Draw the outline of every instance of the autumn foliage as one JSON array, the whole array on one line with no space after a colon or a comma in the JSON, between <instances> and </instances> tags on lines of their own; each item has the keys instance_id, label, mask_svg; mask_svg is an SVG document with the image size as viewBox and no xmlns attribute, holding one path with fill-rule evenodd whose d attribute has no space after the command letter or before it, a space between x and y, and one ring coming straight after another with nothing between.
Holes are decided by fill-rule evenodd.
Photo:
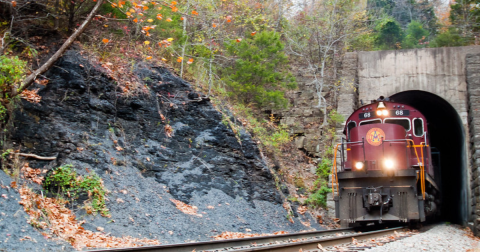
<instances>
[{"instance_id":1,"label":"autumn foliage","mask_svg":"<svg viewBox=\"0 0 480 252\"><path fill-rule=\"evenodd\" d=\"M42 234L47 238L57 237L69 242L74 248L79 250L83 248L108 248L135 247L149 245L157 245L161 243L157 240L141 239L130 237L116 237L100 232L94 232L89 230L85 230L82 226L83 222L78 222L75 216L70 209L66 208L63 201L53 198L44 197L35 193L30 189L24 187L19 189L21 196L20 204L23 205L24 209L30 216L29 223L33 226L45 230ZM97 228L101 230L104 228Z\"/></svg>"}]
</instances>

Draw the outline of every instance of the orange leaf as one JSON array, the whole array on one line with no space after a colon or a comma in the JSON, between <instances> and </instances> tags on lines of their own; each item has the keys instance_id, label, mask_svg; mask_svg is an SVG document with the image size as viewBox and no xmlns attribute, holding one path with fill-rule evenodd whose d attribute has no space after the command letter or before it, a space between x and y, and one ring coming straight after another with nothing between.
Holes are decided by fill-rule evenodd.
<instances>
[{"instance_id":1,"label":"orange leaf","mask_svg":"<svg viewBox=\"0 0 480 252\"><path fill-rule=\"evenodd\" d=\"M217 26L217 24L213 23L212 26L214 28L218 27Z\"/></svg>"},{"instance_id":2,"label":"orange leaf","mask_svg":"<svg viewBox=\"0 0 480 252\"><path fill-rule=\"evenodd\" d=\"M184 19L183 15L180 19L181 20L183 21Z\"/></svg>"},{"instance_id":3,"label":"orange leaf","mask_svg":"<svg viewBox=\"0 0 480 252\"><path fill-rule=\"evenodd\" d=\"M138 19L136 17L133 21L136 23L138 22Z\"/></svg>"},{"instance_id":4,"label":"orange leaf","mask_svg":"<svg viewBox=\"0 0 480 252\"><path fill-rule=\"evenodd\" d=\"M150 43L150 41L145 41L144 43L145 45L149 45Z\"/></svg>"},{"instance_id":5,"label":"orange leaf","mask_svg":"<svg viewBox=\"0 0 480 252\"><path fill-rule=\"evenodd\" d=\"M101 41L105 44L107 44L109 41L110 40L105 38Z\"/></svg>"},{"instance_id":6,"label":"orange leaf","mask_svg":"<svg viewBox=\"0 0 480 252\"><path fill-rule=\"evenodd\" d=\"M148 60L152 59L152 56L149 56L145 58Z\"/></svg>"},{"instance_id":7,"label":"orange leaf","mask_svg":"<svg viewBox=\"0 0 480 252\"><path fill-rule=\"evenodd\" d=\"M143 6L143 10L147 10L149 8L147 6Z\"/></svg>"},{"instance_id":8,"label":"orange leaf","mask_svg":"<svg viewBox=\"0 0 480 252\"><path fill-rule=\"evenodd\" d=\"M175 6L171 6L172 13L173 12L177 12L178 10L179 9Z\"/></svg>"},{"instance_id":9,"label":"orange leaf","mask_svg":"<svg viewBox=\"0 0 480 252\"><path fill-rule=\"evenodd\" d=\"M172 19L171 18L167 18L166 22L167 21L168 22L172 22Z\"/></svg>"},{"instance_id":10,"label":"orange leaf","mask_svg":"<svg viewBox=\"0 0 480 252\"><path fill-rule=\"evenodd\" d=\"M251 33L251 37L252 36L256 35L256 31L255 31Z\"/></svg>"},{"instance_id":11,"label":"orange leaf","mask_svg":"<svg viewBox=\"0 0 480 252\"><path fill-rule=\"evenodd\" d=\"M226 19L227 19L227 23L230 23L231 21L232 16L227 16Z\"/></svg>"},{"instance_id":12,"label":"orange leaf","mask_svg":"<svg viewBox=\"0 0 480 252\"><path fill-rule=\"evenodd\" d=\"M165 62L168 60L164 58L160 59Z\"/></svg>"},{"instance_id":13,"label":"orange leaf","mask_svg":"<svg viewBox=\"0 0 480 252\"><path fill-rule=\"evenodd\" d=\"M190 58L187 63L188 64L192 64L194 61L194 59L192 58Z\"/></svg>"},{"instance_id":14,"label":"orange leaf","mask_svg":"<svg viewBox=\"0 0 480 252\"><path fill-rule=\"evenodd\" d=\"M12 6L15 7L16 7L17 3L16 1L11 1Z\"/></svg>"},{"instance_id":15,"label":"orange leaf","mask_svg":"<svg viewBox=\"0 0 480 252\"><path fill-rule=\"evenodd\" d=\"M172 5L177 5L177 2L176 1L172 1L171 4Z\"/></svg>"},{"instance_id":16,"label":"orange leaf","mask_svg":"<svg viewBox=\"0 0 480 252\"><path fill-rule=\"evenodd\" d=\"M193 10L192 13L192 15L198 15L199 13L197 11Z\"/></svg>"},{"instance_id":17,"label":"orange leaf","mask_svg":"<svg viewBox=\"0 0 480 252\"><path fill-rule=\"evenodd\" d=\"M163 18L161 14L157 14L156 18L159 20L161 20Z\"/></svg>"},{"instance_id":18,"label":"orange leaf","mask_svg":"<svg viewBox=\"0 0 480 252\"><path fill-rule=\"evenodd\" d=\"M243 39L240 38L236 39L236 41L237 43L243 41L241 40Z\"/></svg>"},{"instance_id":19,"label":"orange leaf","mask_svg":"<svg viewBox=\"0 0 480 252\"><path fill-rule=\"evenodd\" d=\"M178 57L177 59L177 63L178 61L179 63L183 61L183 57Z\"/></svg>"}]
</instances>

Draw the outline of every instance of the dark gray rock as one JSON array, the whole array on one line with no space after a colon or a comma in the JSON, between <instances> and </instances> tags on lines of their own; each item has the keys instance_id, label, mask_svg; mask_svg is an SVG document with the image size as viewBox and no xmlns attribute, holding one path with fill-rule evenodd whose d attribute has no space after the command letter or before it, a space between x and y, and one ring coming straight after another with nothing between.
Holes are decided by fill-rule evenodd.
<instances>
[{"instance_id":1,"label":"dark gray rock","mask_svg":"<svg viewBox=\"0 0 480 252\"><path fill-rule=\"evenodd\" d=\"M106 188L110 191L107 203L113 218L86 215L80 207L74 209L78 218L88 220L85 228L93 230L99 226L105 228L105 232L117 236L127 235L159 239L163 243L183 242L189 240L209 240L211 236L227 231L245 232L245 226L255 232L264 233L282 230L290 232L309 229L297 221L293 224L286 219L288 212L281 206L283 202L272 175L262 159L257 146L247 132L241 131L239 142L231 129L222 123L222 115L207 101L192 100L194 91L188 83L172 74L166 69L141 63L134 65L139 79L147 85L149 92L135 97L122 97L118 87L102 71L100 67L92 64L74 51L68 51L46 75L51 81L41 92L42 102L38 104L23 103L23 108L15 113L15 130L12 136L13 142L22 147L22 151L47 156L58 155L58 160L51 162L31 160L30 167L51 167L72 163L79 174L93 170L102 177ZM202 217L187 215L177 210L171 199L176 199L198 207L198 212ZM174 130L172 137L168 137L164 129L168 123ZM318 227L311 218L313 227ZM162 120L160 113L167 119ZM300 216L306 221L307 217Z\"/></svg>"}]
</instances>

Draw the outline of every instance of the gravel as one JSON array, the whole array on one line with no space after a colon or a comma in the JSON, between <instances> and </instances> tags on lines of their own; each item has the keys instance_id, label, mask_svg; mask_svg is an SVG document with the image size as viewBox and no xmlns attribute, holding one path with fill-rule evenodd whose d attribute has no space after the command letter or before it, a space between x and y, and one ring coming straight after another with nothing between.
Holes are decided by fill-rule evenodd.
<instances>
[{"instance_id":1,"label":"gravel","mask_svg":"<svg viewBox=\"0 0 480 252\"><path fill-rule=\"evenodd\" d=\"M404 252L427 251L480 251L480 239L471 235L471 232L464 230L462 227L454 225L443 224L437 225L427 231L421 232L416 235L385 244L386 245L364 250L370 252L395 252L400 251Z\"/></svg>"},{"instance_id":2,"label":"gravel","mask_svg":"<svg viewBox=\"0 0 480 252\"><path fill-rule=\"evenodd\" d=\"M0 170L0 252L7 251L49 251L53 252L58 251L70 251L74 249L66 242L55 240L47 240L27 222L29 217L24 211L22 206L18 203L21 199L19 193L15 190L9 187L12 181L4 172Z\"/></svg>"}]
</instances>

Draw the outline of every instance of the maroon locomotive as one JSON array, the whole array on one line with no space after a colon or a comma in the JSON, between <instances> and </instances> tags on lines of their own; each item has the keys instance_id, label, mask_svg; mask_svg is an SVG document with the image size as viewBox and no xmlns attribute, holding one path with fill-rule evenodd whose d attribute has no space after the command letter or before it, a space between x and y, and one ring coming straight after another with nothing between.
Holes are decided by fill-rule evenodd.
<instances>
[{"instance_id":1,"label":"maroon locomotive","mask_svg":"<svg viewBox=\"0 0 480 252\"><path fill-rule=\"evenodd\" d=\"M346 139L342 138L342 143L337 145L335 153L339 153L332 171L332 189L336 206L336 217L340 219L343 226L366 225L387 222L393 222L416 223L425 221L427 217L437 215L439 192L435 180L428 135L426 118L416 109L407 105L391 101L387 98L380 97L377 101L358 109L347 119L344 131Z\"/></svg>"}]
</instances>

